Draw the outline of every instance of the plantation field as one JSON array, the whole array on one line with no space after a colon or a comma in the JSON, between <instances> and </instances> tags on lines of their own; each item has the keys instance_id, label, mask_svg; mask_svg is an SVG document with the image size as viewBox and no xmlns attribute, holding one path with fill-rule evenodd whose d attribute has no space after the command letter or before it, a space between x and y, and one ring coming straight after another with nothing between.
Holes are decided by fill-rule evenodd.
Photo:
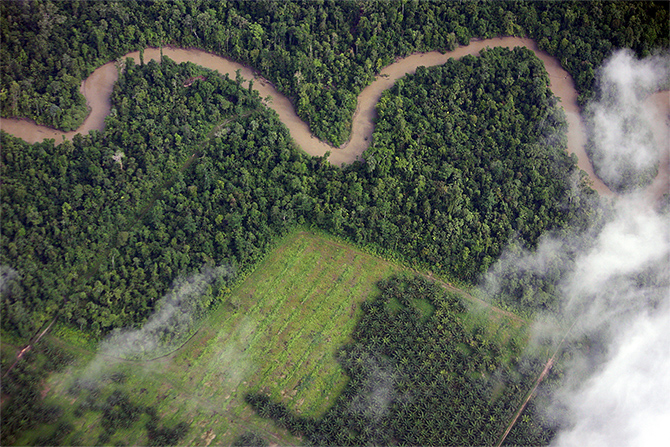
<instances>
[{"instance_id":1,"label":"plantation field","mask_svg":"<svg viewBox=\"0 0 670 447\"><path fill-rule=\"evenodd\" d=\"M360 315L360 302L378 293L376 282L406 269L331 239L299 231L287 237L202 325L202 329L182 348L172 355L149 362L133 362L104 358L51 377L46 385L47 400L68 409L60 421L69 420L75 427L74 432L61 441L67 444L95 444L103 430L99 422L101 411L88 411L76 418L73 411L92 394L95 401L102 402L115 390L125 391L134 405L153 406L167 428L184 421L191 426L182 444L230 444L246 431L255 431L270 442L285 445L301 442L268 420L258 417L243 399L247 393L262 391L283 402L300 414L317 417L329 407L348 380L334 357L337 350L347 342ZM129 427L121 427L107 443L121 442L127 445L147 444L146 415L142 415ZM75 377L89 377L97 382L100 388L92 393L86 389L77 393L68 392ZM29 433L20 443L29 443L53 430L54 424L43 426L39 433Z\"/></svg>"},{"instance_id":2,"label":"plantation field","mask_svg":"<svg viewBox=\"0 0 670 447\"><path fill-rule=\"evenodd\" d=\"M302 416L319 417L331 406L349 380L335 358L337 350L351 341L351 335L362 314L360 303L379 294L378 281L399 273L412 273L409 268L375 257L331 237L296 231L285 238L203 323L201 328L184 346L168 356L149 361L131 361L94 355L85 345L73 343L71 335L55 342L68 347L79 359L78 363L47 379L43 393L47 404L54 404L64 409L63 414L36 430L25 433L19 444L43 444L65 422L75 428L58 442L68 445L145 445L150 444L146 428L151 416L144 409L151 406L160 420L159 428L169 430L185 423L189 430L179 443L188 445L231 444L243 434L253 431L271 444L294 445L302 443L271 420L259 417L244 399L247 394L262 392ZM466 326L485 325L489 336L504 344L509 335L524 332L526 322L517 316L488 305L441 280L442 287L462 294L470 311L463 316ZM105 402L117 402L114 411L138 413L131 423L115 426L111 437L105 438ZM433 311L428 302L419 304L427 315ZM118 398L118 393L127 397L127 402Z\"/></svg>"}]
</instances>

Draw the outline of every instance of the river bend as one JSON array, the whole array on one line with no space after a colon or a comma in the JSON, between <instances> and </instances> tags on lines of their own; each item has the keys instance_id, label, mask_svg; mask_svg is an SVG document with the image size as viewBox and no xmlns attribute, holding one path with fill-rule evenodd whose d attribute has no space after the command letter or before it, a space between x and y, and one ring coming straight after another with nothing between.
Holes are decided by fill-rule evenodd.
<instances>
[{"instance_id":1,"label":"river bend","mask_svg":"<svg viewBox=\"0 0 670 447\"><path fill-rule=\"evenodd\" d=\"M595 174L584 149L585 134L577 101L577 95L572 78L560 65L555 58L538 49L536 43L532 39L513 37L476 40L447 53L433 52L415 54L400 59L383 69L373 82L358 95L357 109L353 117L350 140L338 149L321 141L310 132L308 125L298 117L289 99L275 89L270 82L258 76L248 67L219 56L196 49L163 48L161 53L178 63L189 62L229 75L234 80L237 69L246 80L254 79L254 87L263 98L269 96L273 99L268 106L277 112L281 121L287 126L295 142L309 155L322 156L328 151L332 152L329 159L332 164L339 165L355 161L369 146L374 128L375 108L383 92L405 75L414 73L417 67L441 65L451 58L460 58L466 55L478 55L482 49L489 47L524 47L530 49L543 61L550 78L550 88L560 100L565 111L568 124L568 151L577 155L579 167L591 177L593 188L602 194L610 196L612 192ZM86 98L90 113L80 128L70 132L61 132L27 120L13 119L2 119L0 123L2 130L33 143L49 138L59 141L72 138L75 134L104 129L104 120L111 110L110 96L114 85L118 78L118 71L113 61L96 69L82 84L81 91ZM661 111L657 114L662 122L655 128L658 141L668 141L668 127L664 120L670 111L667 91L655 95L650 103ZM668 186L668 170L663 168L652 188L656 191L665 191ZM144 51L144 61L160 59L161 49L149 48ZM122 58L130 57L139 63L139 52L132 52ZM668 157L666 153L661 162L663 167L667 167Z\"/></svg>"}]
</instances>

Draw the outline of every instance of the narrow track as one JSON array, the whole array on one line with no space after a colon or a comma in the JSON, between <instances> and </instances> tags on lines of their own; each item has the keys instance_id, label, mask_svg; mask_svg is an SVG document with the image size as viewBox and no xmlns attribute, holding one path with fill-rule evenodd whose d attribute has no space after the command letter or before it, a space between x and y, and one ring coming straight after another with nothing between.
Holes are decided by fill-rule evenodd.
<instances>
[{"instance_id":1,"label":"narrow track","mask_svg":"<svg viewBox=\"0 0 670 447\"><path fill-rule=\"evenodd\" d=\"M500 447L514 426L530 400L534 395L538 387L550 371L559 352L568 336L574 327L577 321L575 321L566 332L561 341L556 348L553 354L546 363L544 368L534 383L534 385L528 393L504 432L495 447Z\"/></svg>"}]
</instances>

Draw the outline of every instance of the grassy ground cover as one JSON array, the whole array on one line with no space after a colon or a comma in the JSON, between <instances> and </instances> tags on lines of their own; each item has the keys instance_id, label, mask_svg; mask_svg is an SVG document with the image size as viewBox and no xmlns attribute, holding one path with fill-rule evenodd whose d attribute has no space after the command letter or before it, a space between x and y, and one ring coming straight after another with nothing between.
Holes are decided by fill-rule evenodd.
<instances>
[{"instance_id":1,"label":"grassy ground cover","mask_svg":"<svg viewBox=\"0 0 670 447\"><path fill-rule=\"evenodd\" d=\"M334 357L336 350L349 341L351 333L360 315L360 302L377 293L376 283L381 279L406 269L329 238L299 231L287 237L204 323L201 330L179 351L169 356L149 362L118 361L112 358L99 358L87 366L52 376L45 386L47 400L65 408L65 414L56 422L42 426L39 432L27 433L21 443L31 443L66 420L74 426L74 431L61 441L67 444L96 444L103 429L100 423L101 410L77 412L77 408L88 399L103 402L116 390L124 391L135 405L153 406L167 428L184 421L191 426L182 444L229 444L247 431L257 432L270 442L286 445L300 442L268 420L259 418L243 400L248 392L267 392L300 414L318 417L329 407L348 380ZM142 414L130 427L120 427L107 443L147 444L146 416ZM98 382L97 389L70 393L74 378L83 376Z\"/></svg>"}]
</instances>

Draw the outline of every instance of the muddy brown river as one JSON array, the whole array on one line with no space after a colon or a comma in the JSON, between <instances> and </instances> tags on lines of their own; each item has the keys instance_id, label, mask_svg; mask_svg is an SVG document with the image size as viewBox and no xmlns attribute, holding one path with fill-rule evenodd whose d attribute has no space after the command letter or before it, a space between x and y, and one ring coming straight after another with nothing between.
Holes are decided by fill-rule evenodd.
<instances>
[{"instance_id":1,"label":"muddy brown river","mask_svg":"<svg viewBox=\"0 0 670 447\"><path fill-rule=\"evenodd\" d=\"M374 128L375 108L384 90L388 89L400 78L415 71L418 66L431 66L444 64L450 58L460 58L466 55L478 55L481 50L487 47L525 47L530 49L543 61L550 78L550 86L554 94L559 98L566 113L568 125L568 151L577 155L579 167L591 177L593 188L603 195L613 194L594 173L592 166L584 150L585 134L577 101L577 95L572 78L553 57L538 49L534 41L526 38L505 37L473 41L468 45L447 53L433 52L416 54L400 59L383 69L373 82L359 94L357 109L353 118L350 140L338 149L314 137L307 124L298 117L290 101L273 87L270 82L257 76L250 68L216 55L194 49L163 48L163 54L178 63L189 62L227 74L234 80L237 69L246 80L254 79L254 87L263 98L269 96L273 99L268 106L276 111L298 145L308 154L321 156L330 151L329 161L336 165L354 162L369 146ZM60 132L27 120L11 119L1 119L0 124L2 130L32 143L52 137L57 142L68 139L79 133L85 134L94 129L102 131L104 127L104 120L111 110L110 97L114 84L118 78L118 72L115 62L110 62L97 69L82 84L81 91L86 98L90 113L81 127L73 132ZM658 142L668 142L668 127L667 123L669 98L667 91L655 94L649 104L658 109L657 115L659 122L655 127ZM652 187L656 193L666 191L668 186L668 154L663 155L661 172ZM144 60L160 59L160 49L145 49ZM139 52L132 52L122 58L130 57L139 63Z\"/></svg>"}]
</instances>

